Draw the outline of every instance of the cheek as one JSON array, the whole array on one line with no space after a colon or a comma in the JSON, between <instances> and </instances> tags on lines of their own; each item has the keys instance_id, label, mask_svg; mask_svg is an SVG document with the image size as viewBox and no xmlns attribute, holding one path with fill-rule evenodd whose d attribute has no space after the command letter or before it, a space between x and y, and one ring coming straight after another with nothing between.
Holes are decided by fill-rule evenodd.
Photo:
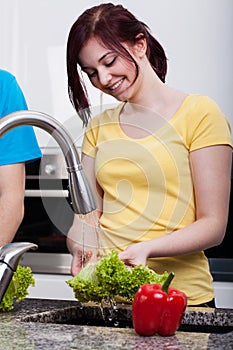
<instances>
[{"instance_id":1,"label":"cheek","mask_svg":"<svg viewBox=\"0 0 233 350\"><path fill-rule=\"evenodd\" d=\"M91 78L88 77L88 79L91 85L98 89L100 88L100 85L97 77Z\"/></svg>"},{"instance_id":2,"label":"cheek","mask_svg":"<svg viewBox=\"0 0 233 350\"><path fill-rule=\"evenodd\" d=\"M135 64L131 61L126 61L122 62L121 66L123 67L121 68L125 70L123 71L127 71L128 74L133 75L131 74L135 75L136 73L136 68Z\"/></svg>"}]
</instances>

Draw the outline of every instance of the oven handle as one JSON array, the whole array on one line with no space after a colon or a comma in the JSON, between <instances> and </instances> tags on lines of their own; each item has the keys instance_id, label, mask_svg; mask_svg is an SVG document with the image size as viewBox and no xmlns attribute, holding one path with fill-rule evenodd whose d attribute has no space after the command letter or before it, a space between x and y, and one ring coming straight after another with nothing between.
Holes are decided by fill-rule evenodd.
<instances>
[{"instance_id":1,"label":"oven handle","mask_svg":"<svg viewBox=\"0 0 233 350\"><path fill-rule=\"evenodd\" d=\"M59 197L63 197L68 198L69 196L68 190L44 190L38 189L40 190L25 190L25 197Z\"/></svg>"}]
</instances>

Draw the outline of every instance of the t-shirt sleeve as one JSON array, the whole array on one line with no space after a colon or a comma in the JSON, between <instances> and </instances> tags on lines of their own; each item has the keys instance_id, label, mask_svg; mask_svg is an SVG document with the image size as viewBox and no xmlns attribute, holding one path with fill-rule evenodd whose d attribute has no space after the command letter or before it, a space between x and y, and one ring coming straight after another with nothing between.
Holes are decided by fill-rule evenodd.
<instances>
[{"instance_id":1,"label":"t-shirt sleeve","mask_svg":"<svg viewBox=\"0 0 233 350\"><path fill-rule=\"evenodd\" d=\"M0 98L3 98L2 105L2 109L1 116L4 116L13 112L21 110L26 110L28 109L26 101L22 91L20 87L17 82L16 78L13 76L9 76L7 81L5 83L2 88L2 97Z\"/></svg>"},{"instance_id":2,"label":"t-shirt sleeve","mask_svg":"<svg viewBox=\"0 0 233 350\"><path fill-rule=\"evenodd\" d=\"M31 160L36 159L41 157L41 153L35 134L33 127L29 126L23 126L21 127L17 127L8 132L0 138L0 165L15 164L13 163L25 162ZM27 104L24 95L15 78L15 77L9 74L3 75L3 81L1 85L0 118L8 114L18 111L23 110L27 110Z\"/></svg>"},{"instance_id":3,"label":"t-shirt sleeve","mask_svg":"<svg viewBox=\"0 0 233 350\"><path fill-rule=\"evenodd\" d=\"M213 100L208 97L203 96L198 102L195 109L191 111L191 117L188 122L187 133L187 142L189 151L193 151L198 149L204 147L223 144L232 146L232 142L231 129L229 122L218 106Z\"/></svg>"}]
</instances>

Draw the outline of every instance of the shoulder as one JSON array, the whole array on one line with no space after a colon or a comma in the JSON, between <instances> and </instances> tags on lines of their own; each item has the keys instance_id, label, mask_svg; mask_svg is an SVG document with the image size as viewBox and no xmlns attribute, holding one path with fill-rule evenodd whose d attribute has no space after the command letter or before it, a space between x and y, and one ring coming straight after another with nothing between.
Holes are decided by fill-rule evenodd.
<instances>
[{"instance_id":1,"label":"shoulder","mask_svg":"<svg viewBox=\"0 0 233 350\"><path fill-rule=\"evenodd\" d=\"M192 109L191 109L194 113L196 110L199 114L199 112L209 113L213 112L223 114L218 105L211 97L205 95L195 94L191 94L188 98L188 107L192 107Z\"/></svg>"},{"instance_id":2,"label":"shoulder","mask_svg":"<svg viewBox=\"0 0 233 350\"><path fill-rule=\"evenodd\" d=\"M90 129L94 127L100 127L105 125L109 125L111 123L115 123L119 120L119 116L120 112L123 107L123 105L125 104L121 103L114 106L106 109L102 112L96 115L90 120L88 124L87 129Z\"/></svg>"},{"instance_id":3,"label":"shoulder","mask_svg":"<svg viewBox=\"0 0 233 350\"><path fill-rule=\"evenodd\" d=\"M184 118L184 122L188 123L189 127L192 125L192 127L196 127L200 125L200 123L207 123L224 122L228 122L227 118L222 111L219 106L213 99L208 96L197 94L192 94L188 96L185 102L184 108L183 108L181 116Z\"/></svg>"},{"instance_id":4,"label":"shoulder","mask_svg":"<svg viewBox=\"0 0 233 350\"><path fill-rule=\"evenodd\" d=\"M12 93L14 93L15 94L20 92L21 94L21 90L17 81L16 77L11 73L5 70L1 70L0 68L0 83L1 95L1 99L2 99L4 95L8 95Z\"/></svg>"},{"instance_id":5,"label":"shoulder","mask_svg":"<svg viewBox=\"0 0 233 350\"><path fill-rule=\"evenodd\" d=\"M221 110L217 103L211 98L207 96L201 95L191 95L189 98L188 103L186 107L186 114L185 119L186 121L183 125L183 130L186 135L186 139L189 146L191 150L193 150L201 147L210 146L216 144L232 144L231 133L231 129L230 124L227 118Z\"/></svg>"},{"instance_id":6,"label":"shoulder","mask_svg":"<svg viewBox=\"0 0 233 350\"><path fill-rule=\"evenodd\" d=\"M14 75L9 72L5 70L0 69L0 83L1 85L8 84L16 80Z\"/></svg>"},{"instance_id":7,"label":"shoulder","mask_svg":"<svg viewBox=\"0 0 233 350\"><path fill-rule=\"evenodd\" d=\"M0 117L4 116L13 112L20 110L26 110L27 108L27 104L23 93L14 75L4 70L0 70L0 97L1 95L0 102Z\"/></svg>"},{"instance_id":8,"label":"shoulder","mask_svg":"<svg viewBox=\"0 0 233 350\"><path fill-rule=\"evenodd\" d=\"M84 153L88 154L93 153L93 150L99 142L101 142L112 135L114 126L119 124L119 116L120 112L123 107L123 102L115 107L105 109L102 113L100 113L94 117L90 120L85 131L85 134L83 142L83 146L82 148Z\"/></svg>"}]
</instances>

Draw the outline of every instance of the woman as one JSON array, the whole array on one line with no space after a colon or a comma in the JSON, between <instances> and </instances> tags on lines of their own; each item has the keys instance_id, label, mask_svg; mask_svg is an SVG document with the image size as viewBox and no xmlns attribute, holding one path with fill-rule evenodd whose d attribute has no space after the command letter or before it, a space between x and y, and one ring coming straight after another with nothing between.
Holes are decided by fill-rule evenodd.
<instances>
[{"instance_id":1,"label":"woman","mask_svg":"<svg viewBox=\"0 0 233 350\"><path fill-rule=\"evenodd\" d=\"M121 5L101 4L85 11L73 25L70 31L67 46L67 65L69 92L71 101L87 127L82 149L82 161L97 197L98 207L97 214L101 230L101 241L106 252L113 248L119 250L119 257L128 265L146 264L157 272L174 271L175 277L172 286L185 292L188 298L188 305L213 304L214 296L211 277L207 260L203 251L208 248L220 244L224 237L228 214L232 144L229 123L213 100L205 96L184 93L165 84L167 61L163 48L151 34L149 28ZM89 220L84 228L80 218L76 216L67 241L68 247L73 257L71 273L76 274L82 266L82 260L88 261L96 259L96 249L90 245L95 233ZM87 93L78 67L87 74L93 86L121 102L116 108L108 109L88 122L90 112ZM80 235L84 230L85 246L83 250Z\"/></svg>"}]
</instances>

